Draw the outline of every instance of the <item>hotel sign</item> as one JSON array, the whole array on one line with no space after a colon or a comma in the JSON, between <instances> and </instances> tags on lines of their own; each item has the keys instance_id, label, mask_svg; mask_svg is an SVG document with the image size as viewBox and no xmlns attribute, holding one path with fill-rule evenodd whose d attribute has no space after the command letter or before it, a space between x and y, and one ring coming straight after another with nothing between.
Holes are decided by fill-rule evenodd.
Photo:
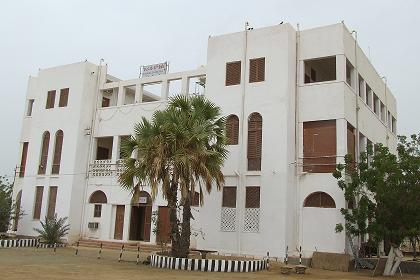
<instances>
[{"instance_id":1,"label":"hotel sign","mask_svg":"<svg viewBox=\"0 0 420 280\"><path fill-rule=\"evenodd\" d=\"M167 73L169 66L168 62L163 62L165 63L160 63L156 64L148 65L141 66L140 71L140 77L147 77L159 75L163 75Z\"/></svg>"}]
</instances>

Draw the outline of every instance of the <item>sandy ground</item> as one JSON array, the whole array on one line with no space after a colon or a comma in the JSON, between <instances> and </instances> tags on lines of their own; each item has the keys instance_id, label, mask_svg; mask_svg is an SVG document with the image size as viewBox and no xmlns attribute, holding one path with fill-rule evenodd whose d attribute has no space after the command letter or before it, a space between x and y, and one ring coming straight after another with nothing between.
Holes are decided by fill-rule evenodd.
<instances>
[{"instance_id":1,"label":"sandy ground","mask_svg":"<svg viewBox=\"0 0 420 280\"><path fill-rule=\"evenodd\" d=\"M136 252L124 252L122 263L117 261L119 252L114 250L104 250L101 259L97 259L97 249L80 248L78 256L75 256L75 250L72 248L58 248L55 254L52 249L18 248L11 249L0 249L0 279L17 279L21 280L34 279L75 279L79 280L86 279L94 279L109 280L122 279L126 280L135 279L222 279L322 279L347 279L351 280L360 279L372 279L369 271L346 273L309 269L305 275L299 275L293 274L286 276L280 274L278 265L273 265L270 271L266 271L249 273L193 272L152 268L142 264L136 265ZM420 276L410 276L404 275L403 279L420 279ZM141 260L145 259L146 255L142 253ZM378 277L374 279L391 279L389 278ZM399 276L394 279L401 279Z\"/></svg>"}]
</instances>

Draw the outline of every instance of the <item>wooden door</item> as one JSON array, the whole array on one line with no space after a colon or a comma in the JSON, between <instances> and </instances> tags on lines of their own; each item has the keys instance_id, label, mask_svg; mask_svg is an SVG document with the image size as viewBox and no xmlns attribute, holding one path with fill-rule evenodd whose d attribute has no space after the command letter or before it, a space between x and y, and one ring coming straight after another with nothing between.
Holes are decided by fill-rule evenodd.
<instances>
[{"instance_id":1,"label":"wooden door","mask_svg":"<svg viewBox=\"0 0 420 280\"><path fill-rule=\"evenodd\" d=\"M170 241L170 231L169 208L166 206L159 206L158 211L158 229L157 242L169 243Z\"/></svg>"},{"instance_id":2,"label":"wooden door","mask_svg":"<svg viewBox=\"0 0 420 280\"><path fill-rule=\"evenodd\" d=\"M147 206L145 207L144 208L144 226L143 228L144 232L143 237L144 235L144 241L150 241L151 223L152 206Z\"/></svg>"},{"instance_id":3,"label":"wooden door","mask_svg":"<svg viewBox=\"0 0 420 280\"><path fill-rule=\"evenodd\" d=\"M122 240L123 236L124 218L125 206L123 205L117 205L116 213L115 226L114 235L114 239Z\"/></svg>"}]
</instances>

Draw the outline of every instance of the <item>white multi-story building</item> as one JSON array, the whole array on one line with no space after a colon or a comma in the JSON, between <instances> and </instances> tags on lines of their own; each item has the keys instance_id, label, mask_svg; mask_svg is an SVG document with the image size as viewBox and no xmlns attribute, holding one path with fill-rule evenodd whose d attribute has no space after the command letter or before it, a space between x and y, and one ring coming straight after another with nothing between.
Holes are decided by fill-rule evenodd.
<instances>
[{"instance_id":1,"label":"white multi-story building","mask_svg":"<svg viewBox=\"0 0 420 280\"><path fill-rule=\"evenodd\" d=\"M143 117L150 118L154 111L165 108L169 96L176 94L203 94L220 106L227 119L227 132L230 154L223 169L226 183L222 190L204 194L204 206L194 208L193 230L200 233L193 239L192 246L239 254L283 256L287 246L291 252L300 246L307 255L314 251L346 252L346 236L334 232L335 225L343 220L339 210L349 206L331 173L337 163L343 162L346 154L356 155L365 149L368 142L383 144L396 151L396 101L383 78L379 75L343 23L311 29L296 31L290 24L285 24L210 37L208 43L207 65L190 71L124 80L117 79L107 73L107 66L83 62L40 70L38 77L29 77L25 114L22 126L20 162L14 187L14 196L26 214L13 228L18 234L35 235L33 228L40 226L40 220L55 213L60 217L68 217L70 226L68 240L72 242L80 238L105 240L138 241L152 244L167 240L168 216L165 200L160 196L151 201L149 186L144 186L140 201L132 201L131 193L119 187L117 179L121 171L120 146L122 139L132 134L134 126ZM152 212L158 215L159 237L153 231Z\"/></svg>"}]
</instances>

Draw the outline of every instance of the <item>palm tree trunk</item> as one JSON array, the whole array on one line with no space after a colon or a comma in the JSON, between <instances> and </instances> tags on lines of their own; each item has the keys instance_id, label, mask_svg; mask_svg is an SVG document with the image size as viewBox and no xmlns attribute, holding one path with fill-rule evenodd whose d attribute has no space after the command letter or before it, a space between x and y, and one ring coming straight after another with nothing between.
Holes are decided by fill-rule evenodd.
<instances>
[{"instance_id":1,"label":"palm tree trunk","mask_svg":"<svg viewBox=\"0 0 420 280\"><path fill-rule=\"evenodd\" d=\"M188 257L190 245L190 240L191 232L190 221L192 216L191 213L191 204L190 195L187 195L187 197L185 200L183 207L183 216L181 232L180 248L179 252L181 257L185 258Z\"/></svg>"},{"instance_id":2,"label":"palm tree trunk","mask_svg":"<svg viewBox=\"0 0 420 280\"><path fill-rule=\"evenodd\" d=\"M167 196L169 211L170 224L171 228L171 236L170 234L171 241L171 252L172 256L177 256L179 255L180 245L180 234L178 224L177 211L177 185L175 182L171 182L170 189Z\"/></svg>"}]
</instances>

